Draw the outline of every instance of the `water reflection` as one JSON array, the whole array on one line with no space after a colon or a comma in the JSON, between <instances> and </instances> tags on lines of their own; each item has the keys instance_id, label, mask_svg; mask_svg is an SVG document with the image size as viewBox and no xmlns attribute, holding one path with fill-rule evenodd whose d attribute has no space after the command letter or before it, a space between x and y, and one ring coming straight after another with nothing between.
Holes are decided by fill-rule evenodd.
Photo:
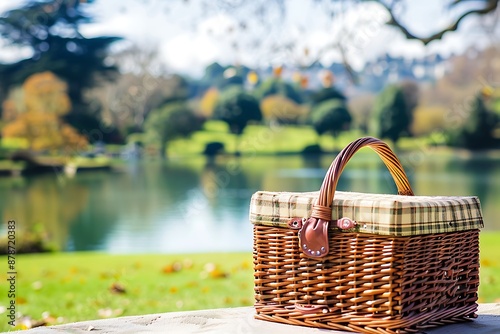
<instances>
[{"instance_id":1,"label":"water reflection","mask_svg":"<svg viewBox=\"0 0 500 334\"><path fill-rule=\"evenodd\" d=\"M59 246L64 244L69 233L70 221L74 220L81 212L83 208L89 205L89 189L78 182L73 182L73 180L61 179L54 174L25 179L21 181L14 182L12 187L6 187L12 180L3 180L1 190L3 200L2 203L3 222L13 218L17 223L20 230L27 230L32 231L36 229L36 225L42 225L44 231L51 242Z\"/></svg>"},{"instance_id":2,"label":"water reflection","mask_svg":"<svg viewBox=\"0 0 500 334\"><path fill-rule=\"evenodd\" d=\"M279 157L221 157L208 161L201 157L164 163L159 161L133 162L121 173L98 172L78 175L72 179L51 175L28 178L0 179L1 213L4 220L15 218L21 228L29 228L38 223L43 225L53 241L66 250L104 250L112 252L186 252L213 251L250 251L252 246L252 227L248 220L249 197L257 190L282 191L314 191L320 188L325 173L334 156L309 157L284 156ZM500 203L500 166L498 159L481 157L466 158L446 158L434 156L430 159L414 162L402 156L404 163L416 195L477 195L481 199L487 230L500 229L500 223L495 219L500 213L500 208L495 204ZM397 193L396 187L383 163L374 155L357 155L350 161L339 181L338 190L378 193Z\"/></svg>"}]
</instances>

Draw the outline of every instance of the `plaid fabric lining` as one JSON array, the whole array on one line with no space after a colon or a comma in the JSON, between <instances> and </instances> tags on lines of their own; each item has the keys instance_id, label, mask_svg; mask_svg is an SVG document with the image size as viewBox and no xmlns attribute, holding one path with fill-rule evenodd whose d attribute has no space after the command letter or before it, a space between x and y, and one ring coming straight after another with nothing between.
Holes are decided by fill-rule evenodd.
<instances>
[{"instance_id":1,"label":"plaid fabric lining","mask_svg":"<svg viewBox=\"0 0 500 334\"><path fill-rule=\"evenodd\" d=\"M357 230L362 233L367 233L383 235L407 236L459 231L482 228L484 227L479 199L475 197L443 197L384 195L336 191L332 207L332 218L336 220L346 216L358 222ZM273 226L286 227L289 220L298 217L309 217L314 203L319 196L319 192L298 193L282 192L271 192L259 191L252 196L250 207L250 221L254 224Z\"/></svg>"}]
</instances>

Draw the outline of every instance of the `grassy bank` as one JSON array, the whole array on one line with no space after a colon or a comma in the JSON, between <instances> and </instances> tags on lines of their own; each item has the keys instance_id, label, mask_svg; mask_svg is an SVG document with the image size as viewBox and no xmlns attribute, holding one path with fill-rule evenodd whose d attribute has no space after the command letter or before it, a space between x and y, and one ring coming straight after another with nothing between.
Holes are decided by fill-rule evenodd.
<instances>
[{"instance_id":1,"label":"grassy bank","mask_svg":"<svg viewBox=\"0 0 500 334\"><path fill-rule=\"evenodd\" d=\"M239 137L230 132L227 124L221 121L210 120L205 123L202 130L197 131L187 138L174 139L168 143L168 155L172 157L182 157L199 155L203 153L207 144L217 142L223 144L225 153L233 154L237 151L244 155L254 155L297 154L302 153L305 148L319 144L324 153L336 153L353 141L368 135L358 130L342 131L336 139L329 135L318 136L311 126L303 125L270 126L259 124L248 125ZM397 150L430 153L435 151L442 155L470 154L470 151L443 146L446 141L442 132L418 137L402 138L398 141ZM26 145L19 141L14 141L3 138L0 142L0 149L11 153L21 149L25 149ZM101 164L97 159L87 159L80 157L71 162L84 166L92 167ZM112 154L117 158L127 145L106 145L107 153ZM129 136L128 142L141 141L148 147L148 135L135 133ZM2 159L2 155L0 153L0 173L3 169L12 170L11 162ZM148 154L155 155L157 150L154 145L146 150ZM62 159L64 164L70 157L50 157L49 159ZM500 155L499 150L491 150L496 158ZM390 146L394 148L393 143L389 139L384 139ZM115 163L121 159L111 159L110 162ZM87 149L92 150L92 146Z\"/></svg>"},{"instance_id":2,"label":"grassy bank","mask_svg":"<svg viewBox=\"0 0 500 334\"><path fill-rule=\"evenodd\" d=\"M319 144L325 153L339 151L352 141L367 135L358 130L343 131L336 139L329 135L318 136L312 127L301 125L276 126L272 127L261 125L250 125L246 127L242 135L238 138L233 134L229 133L227 124L220 121L208 121L204 126L203 130L195 132L190 138L173 140L169 145L168 153L173 156L197 155L203 152L207 143L214 142L219 142L223 144L227 153L234 153L237 147L242 154L280 154L301 153L307 146ZM430 135L425 137L413 138L403 138L397 143L400 150L423 150L434 144L443 144L444 137Z\"/></svg>"},{"instance_id":3,"label":"grassy bank","mask_svg":"<svg viewBox=\"0 0 500 334\"><path fill-rule=\"evenodd\" d=\"M17 311L25 316L25 325L29 325L43 320L49 324L101 318L162 312L251 305L253 301L253 273L251 253L168 255L113 255L98 253L57 253L53 254L18 255L16 263L18 274L16 292ZM497 255L500 251L500 233L481 233L481 283L479 291L480 302L500 302L500 285L497 281L500 276L500 261ZM0 298L0 305L5 321L8 302L7 293L1 293ZM0 276L0 291L8 291L5 271ZM0 331L7 331L13 329L3 320L0 324ZM0 260L6 264L7 260L4 255Z\"/></svg>"},{"instance_id":4,"label":"grassy bank","mask_svg":"<svg viewBox=\"0 0 500 334\"><path fill-rule=\"evenodd\" d=\"M252 305L252 266L250 253L240 254L154 255L112 255L97 253L55 253L51 254L18 255L16 263L18 274L16 292L17 311L25 316L25 326L41 321L54 324L101 318L172 311ZM0 300L4 321L0 322L0 332L11 329L6 322L7 293L1 293ZM0 291L8 292L7 275L3 273L0 277ZM7 260L4 255L0 260L6 264Z\"/></svg>"}]
</instances>

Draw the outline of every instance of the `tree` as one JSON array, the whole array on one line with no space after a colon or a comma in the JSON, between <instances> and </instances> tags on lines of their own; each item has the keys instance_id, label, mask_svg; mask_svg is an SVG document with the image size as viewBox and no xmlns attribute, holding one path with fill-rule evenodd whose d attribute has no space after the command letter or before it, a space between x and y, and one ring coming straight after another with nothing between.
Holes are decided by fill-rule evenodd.
<instances>
[{"instance_id":1,"label":"tree","mask_svg":"<svg viewBox=\"0 0 500 334\"><path fill-rule=\"evenodd\" d=\"M120 129L125 135L144 131L144 123L151 111L160 107L165 103L177 101L185 101L188 97L188 84L185 79L177 75L161 76L154 76L146 70L144 72L132 73L127 73L120 76L115 83L110 83L91 91L94 97L100 101L104 107L101 113L103 118Z\"/></svg>"},{"instance_id":2,"label":"tree","mask_svg":"<svg viewBox=\"0 0 500 334\"><path fill-rule=\"evenodd\" d=\"M313 104L318 104L327 100L332 99L338 99L344 101L346 101L346 97L339 91L332 86L326 86L315 92L311 95L310 99Z\"/></svg>"},{"instance_id":3,"label":"tree","mask_svg":"<svg viewBox=\"0 0 500 334\"><path fill-rule=\"evenodd\" d=\"M262 118L262 114L257 99L251 95L243 91L241 88L232 86L223 91L215 108L214 113L214 118L226 122L229 126L231 132L235 134L240 135L250 121L260 121Z\"/></svg>"},{"instance_id":4,"label":"tree","mask_svg":"<svg viewBox=\"0 0 500 334\"><path fill-rule=\"evenodd\" d=\"M32 74L44 71L51 71L68 83L68 94L72 104L72 112L88 112L88 106L83 96L84 90L93 86L97 77L107 80L112 79L117 72L117 68L113 65L106 62L107 50L112 43L121 38L115 37L105 37L85 38L80 32L80 25L92 22L92 18L83 12L87 5L84 1L64 0L29 0L23 7L6 12L0 19L0 35L11 45L29 47L32 53L32 57L9 64L0 64L0 97L6 95L10 87L23 82Z\"/></svg>"},{"instance_id":5,"label":"tree","mask_svg":"<svg viewBox=\"0 0 500 334\"><path fill-rule=\"evenodd\" d=\"M62 117L69 112L71 105L69 98L66 92L67 87L65 83L59 79L51 72L44 72L30 76L23 85L24 103L19 110L15 110L14 104L7 100L3 105L10 105L9 110L9 117L13 117L13 121L8 123L2 130L2 135L5 137L22 138L27 140L30 149L37 151L44 150L58 150L62 149L73 150L83 149L87 144L86 138L82 136L71 126L63 122Z\"/></svg>"},{"instance_id":6,"label":"tree","mask_svg":"<svg viewBox=\"0 0 500 334\"><path fill-rule=\"evenodd\" d=\"M213 118L224 121L228 124L231 133L236 134L238 139L248 123L252 121L260 121L262 118L261 110L257 99L253 96L245 92L241 87L235 86L231 86L222 92L214 110Z\"/></svg>"},{"instance_id":7,"label":"tree","mask_svg":"<svg viewBox=\"0 0 500 334\"><path fill-rule=\"evenodd\" d=\"M214 62L209 65L205 68L205 72L200 82L204 88L215 87L221 90L232 85L237 85L242 86L244 83L247 76L250 71L250 69L245 66L240 65L234 66L233 65L224 67L218 63Z\"/></svg>"},{"instance_id":8,"label":"tree","mask_svg":"<svg viewBox=\"0 0 500 334\"><path fill-rule=\"evenodd\" d=\"M225 70L225 68L215 61L214 63L209 64L205 69L204 75L202 80L206 80L208 82L215 83L223 77L223 74Z\"/></svg>"},{"instance_id":9,"label":"tree","mask_svg":"<svg viewBox=\"0 0 500 334\"><path fill-rule=\"evenodd\" d=\"M162 158L166 158L168 146L169 142L175 139L188 136L202 127L202 120L185 104L187 103L177 101L175 102L168 103L159 108L152 111L148 116L145 122L145 126L146 134L149 134L160 145L160 154Z\"/></svg>"},{"instance_id":10,"label":"tree","mask_svg":"<svg viewBox=\"0 0 500 334\"><path fill-rule=\"evenodd\" d=\"M377 98L374 107L373 113L375 116L375 123L374 125L377 135L382 138L389 138L395 143L403 136L409 136L412 119L411 115L409 113L408 107L402 88L396 85L388 85Z\"/></svg>"},{"instance_id":11,"label":"tree","mask_svg":"<svg viewBox=\"0 0 500 334\"><path fill-rule=\"evenodd\" d=\"M261 101L260 105L263 117L269 122L276 122L280 124L297 124L305 117L307 113L307 109L299 105L290 99L280 95L270 95Z\"/></svg>"},{"instance_id":12,"label":"tree","mask_svg":"<svg viewBox=\"0 0 500 334\"><path fill-rule=\"evenodd\" d=\"M293 85L285 81L279 77L270 77L261 83L261 85L256 88L255 94L259 99L263 99L268 96L273 95L280 95L285 97L297 103L302 103L303 99L299 90Z\"/></svg>"},{"instance_id":13,"label":"tree","mask_svg":"<svg viewBox=\"0 0 500 334\"><path fill-rule=\"evenodd\" d=\"M499 143L494 136L494 131L499 121L499 117L497 115L487 108L485 101L490 99L491 95L490 88L486 87L478 94L476 96L472 104L471 104L468 116L461 127L456 131L452 133L449 140L449 144L470 149L479 149L490 148Z\"/></svg>"},{"instance_id":14,"label":"tree","mask_svg":"<svg viewBox=\"0 0 500 334\"><path fill-rule=\"evenodd\" d=\"M375 95L368 93L363 94L351 98L348 105L353 117L354 121L354 126L360 130L364 134L368 134L369 127L370 121L370 117L373 107L373 103L375 99Z\"/></svg>"},{"instance_id":15,"label":"tree","mask_svg":"<svg viewBox=\"0 0 500 334\"><path fill-rule=\"evenodd\" d=\"M329 132L334 138L337 137L340 132L348 129L352 120L351 116L344 102L339 99L330 99L320 103L312 109L311 118L312 125L319 136Z\"/></svg>"}]
</instances>

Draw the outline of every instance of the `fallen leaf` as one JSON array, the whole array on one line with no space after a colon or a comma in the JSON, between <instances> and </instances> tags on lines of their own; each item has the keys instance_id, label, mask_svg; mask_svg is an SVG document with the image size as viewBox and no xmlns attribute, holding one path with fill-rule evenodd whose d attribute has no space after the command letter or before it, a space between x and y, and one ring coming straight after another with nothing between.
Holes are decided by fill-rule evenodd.
<instances>
[{"instance_id":1,"label":"fallen leaf","mask_svg":"<svg viewBox=\"0 0 500 334\"><path fill-rule=\"evenodd\" d=\"M157 307L159 303L158 302L157 300L150 300L146 303L150 306L153 307Z\"/></svg>"},{"instance_id":2,"label":"fallen leaf","mask_svg":"<svg viewBox=\"0 0 500 334\"><path fill-rule=\"evenodd\" d=\"M207 263L206 265L205 263L204 269L206 272L210 272L216 269L216 265L213 263Z\"/></svg>"},{"instance_id":3,"label":"fallen leaf","mask_svg":"<svg viewBox=\"0 0 500 334\"><path fill-rule=\"evenodd\" d=\"M492 285L496 283L496 280L494 276L490 275L489 275L485 277L484 278L483 282L486 284L492 284Z\"/></svg>"},{"instance_id":4,"label":"fallen leaf","mask_svg":"<svg viewBox=\"0 0 500 334\"><path fill-rule=\"evenodd\" d=\"M252 301L248 298L241 298L240 301L241 304L246 305L251 305L252 303Z\"/></svg>"},{"instance_id":5,"label":"fallen leaf","mask_svg":"<svg viewBox=\"0 0 500 334\"><path fill-rule=\"evenodd\" d=\"M482 259L480 262L480 266L483 267L491 267L492 265L491 261L488 259Z\"/></svg>"},{"instance_id":6,"label":"fallen leaf","mask_svg":"<svg viewBox=\"0 0 500 334\"><path fill-rule=\"evenodd\" d=\"M28 316L23 316L16 320L16 324L22 329L29 329L47 325L47 322L44 320L36 320Z\"/></svg>"},{"instance_id":7,"label":"fallen leaf","mask_svg":"<svg viewBox=\"0 0 500 334\"><path fill-rule=\"evenodd\" d=\"M162 268L162 272L166 274L177 272L180 272L178 271L182 270L182 264L179 262L173 262L172 264L168 264L166 265Z\"/></svg>"},{"instance_id":8,"label":"fallen leaf","mask_svg":"<svg viewBox=\"0 0 500 334\"><path fill-rule=\"evenodd\" d=\"M89 325L86 330L87 331L92 331L96 328L94 326L90 325Z\"/></svg>"},{"instance_id":9,"label":"fallen leaf","mask_svg":"<svg viewBox=\"0 0 500 334\"><path fill-rule=\"evenodd\" d=\"M26 304L27 303L27 299L23 297L17 297L16 299L16 303L20 305Z\"/></svg>"},{"instance_id":10,"label":"fallen leaf","mask_svg":"<svg viewBox=\"0 0 500 334\"><path fill-rule=\"evenodd\" d=\"M174 271L173 267L171 266L173 265L166 265L161 269L162 273L166 274L173 273Z\"/></svg>"},{"instance_id":11,"label":"fallen leaf","mask_svg":"<svg viewBox=\"0 0 500 334\"><path fill-rule=\"evenodd\" d=\"M50 312L46 311L42 313L42 318L48 322L52 322L50 320L56 321L55 320L57 319L52 316L51 316Z\"/></svg>"},{"instance_id":12,"label":"fallen leaf","mask_svg":"<svg viewBox=\"0 0 500 334\"><path fill-rule=\"evenodd\" d=\"M193 266L193 261L190 259L184 259L182 264L184 269L191 269Z\"/></svg>"},{"instance_id":13,"label":"fallen leaf","mask_svg":"<svg viewBox=\"0 0 500 334\"><path fill-rule=\"evenodd\" d=\"M126 293L126 289L125 288L122 284L115 282L109 288L110 292L117 294L122 294Z\"/></svg>"},{"instance_id":14,"label":"fallen leaf","mask_svg":"<svg viewBox=\"0 0 500 334\"><path fill-rule=\"evenodd\" d=\"M99 309L98 312L97 311L99 317L104 318L108 318L112 316L113 314L113 310L110 308L105 308L103 309Z\"/></svg>"},{"instance_id":15,"label":"fallen leaf","mask_svg":"<svg viewBox=\"0 0 500 334\"><path fill-rule=\"evenodd\" d=\"M121 315L122 313L123 315L123 309L116 309L114 310L110 308L105 308L103 309L99 309L98 312L99 317L104 318L108 318Z\"/></svg>"},{"instance_id":16,"label":"fallen leaf","mask_svg":"<svg viewBox=\"0 0 500 334\"><path fill-rule=\"evenodd\" d=\"M218 270L220 269L216 269L208 273L211 278L225 278L229 277L229 273Z\"/></svg>"},{"instance_id":17,"label":"fallen leaf","mask_svg":"<svg viewBox=\"0 0 500 334\"><path fill-rule=\"evenodd\" d=\"M46 277L51 277L55 276L56 273L54 271L46 270L42 270L41 275L41 276Z\"/></svg>"},{"instance_id":18,"label":"fallen leaf","mask_svg":"<svg viewBox=\"0 0 500 334\"><path fill-rule=\"evenodd\" d=\"M32 286L33 290L37 291L41 289L43 286L42 282L40 281L37 281L33 282L31 286Z\"/></svg>"},{"instance_id":19,"label":"fallen leaf","mask_svg":"<svg viewBox=\"0 0 500 334\"><path fill-rule=\"evenodd\" d=\"M220 269L213 263L207 263L204 267L204 271L200 273L200 278L204 279L208 277L213 278L225 278L229 277L229 273L225 272Z\"/></svg>"}]
</instances>

